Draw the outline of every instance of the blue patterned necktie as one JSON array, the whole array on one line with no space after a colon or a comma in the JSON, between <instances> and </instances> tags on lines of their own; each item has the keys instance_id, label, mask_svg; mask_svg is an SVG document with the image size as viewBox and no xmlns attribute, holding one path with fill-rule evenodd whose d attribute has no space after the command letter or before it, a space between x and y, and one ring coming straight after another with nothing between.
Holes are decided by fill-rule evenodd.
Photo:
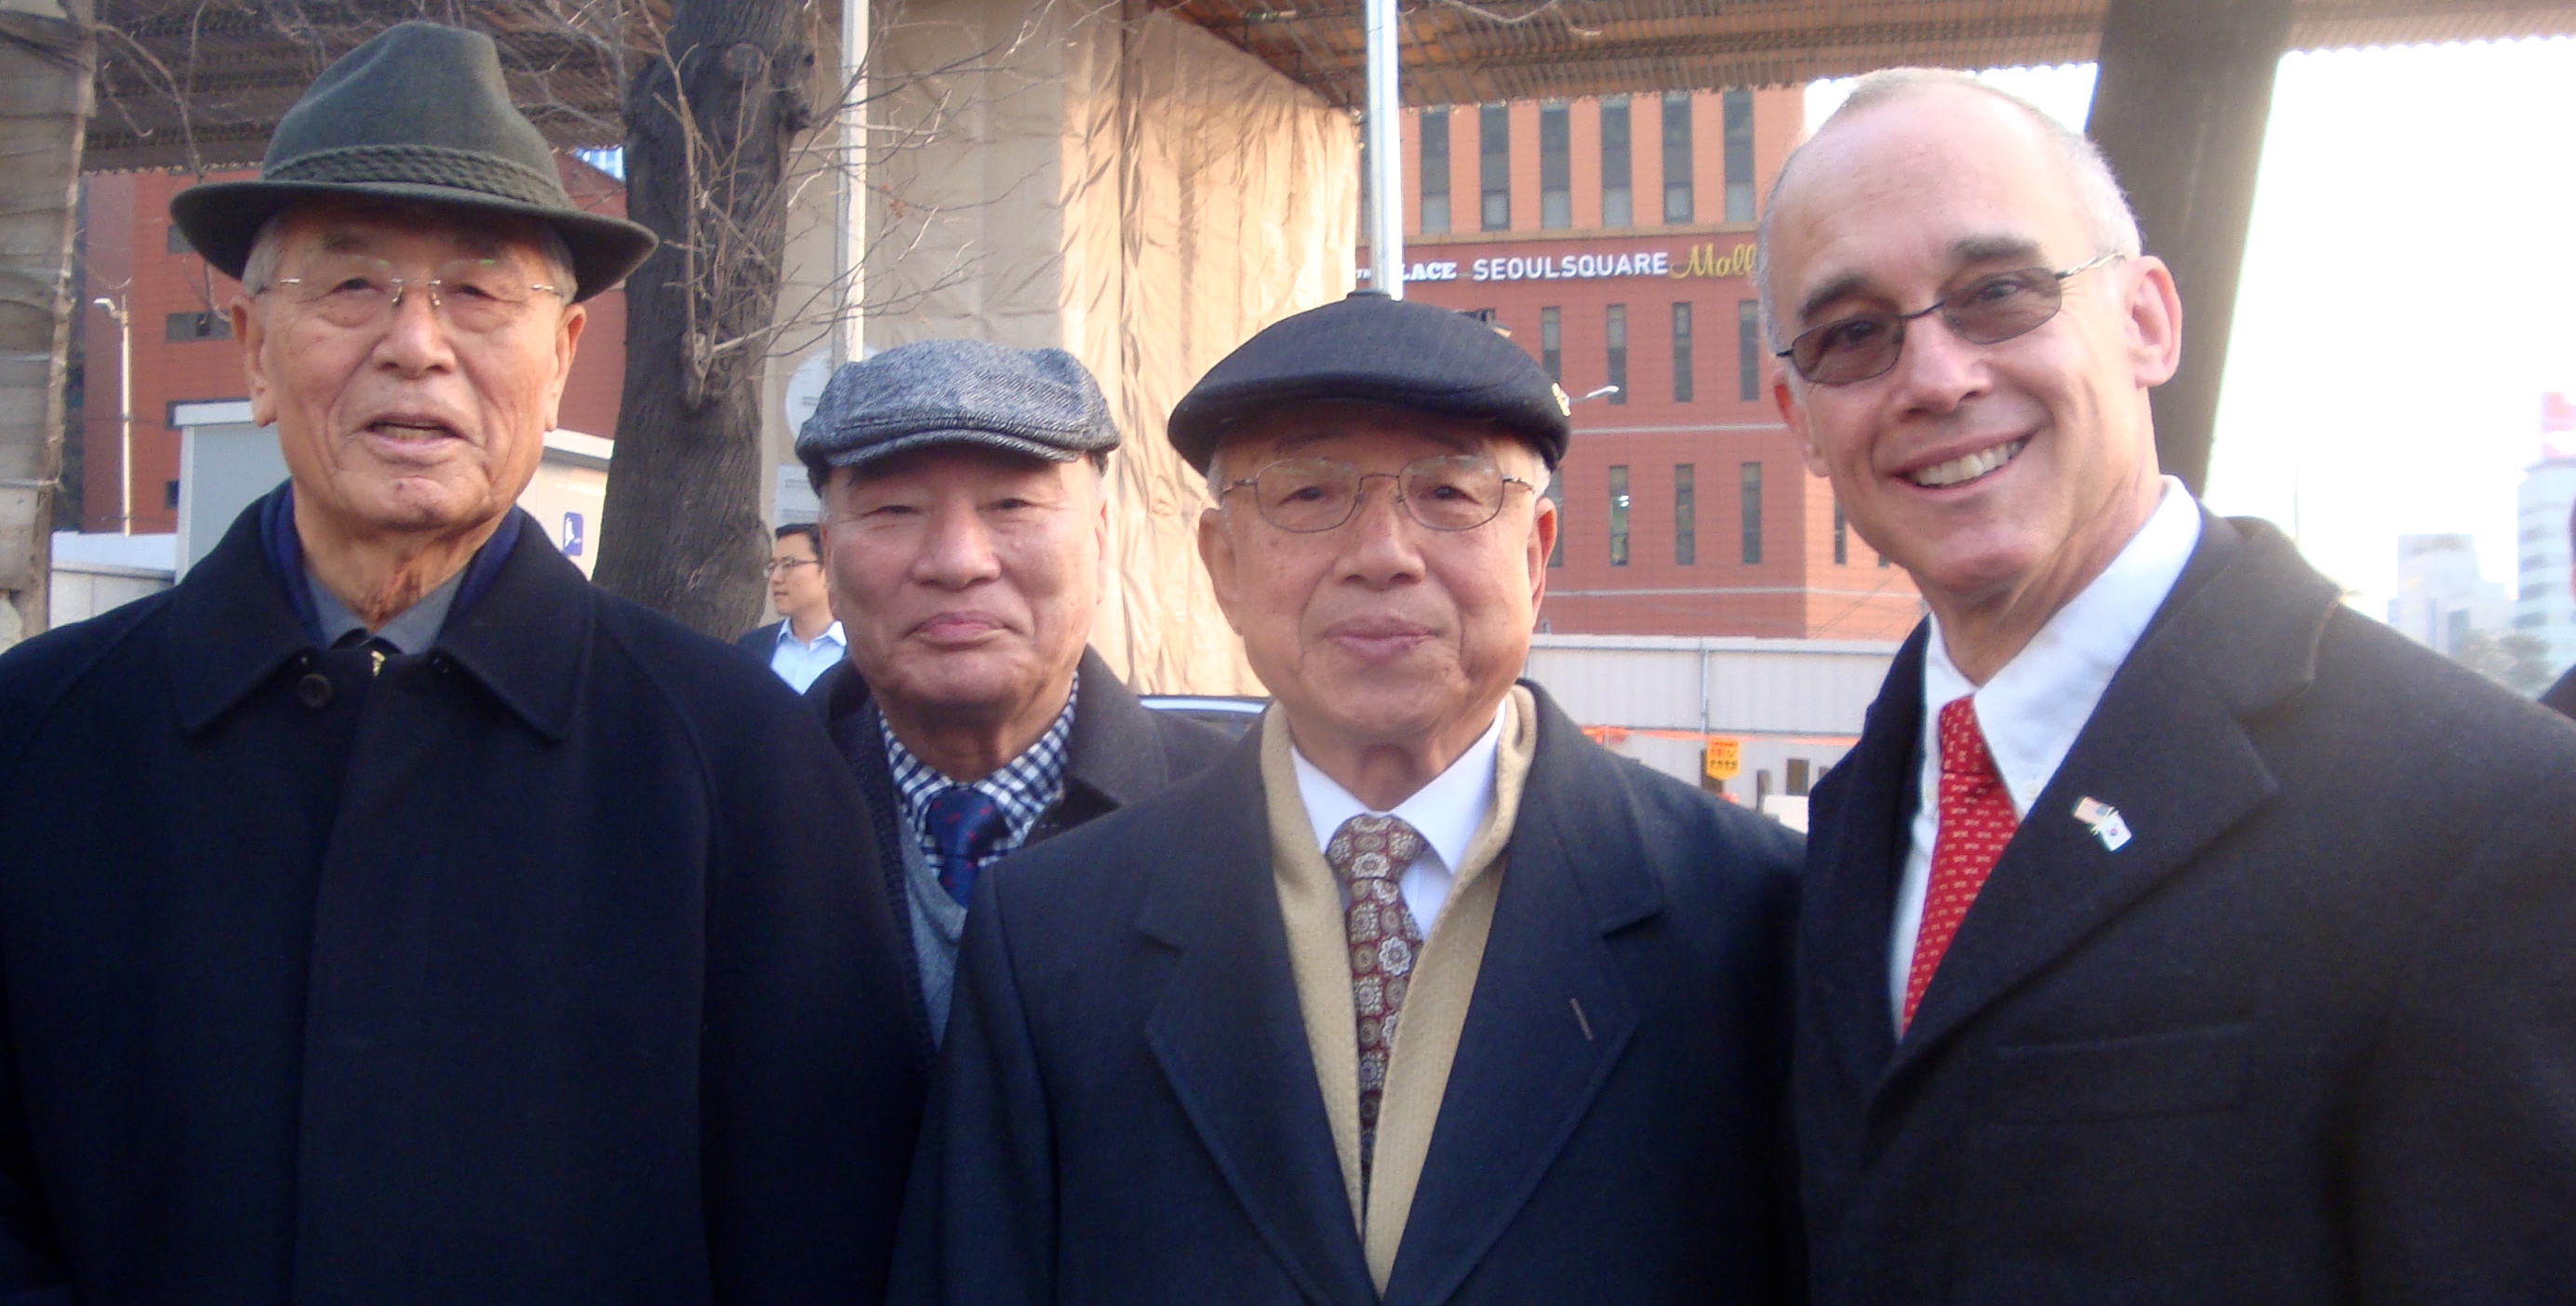
<instances>
[{"instance_id":1,"label":"blue patterned necktie","mask_svg":"<svg viewBox=\"0 0 2576 1306\"><path fill-rule=\"evenodd\" d=\"M979 865L990 856L1007 833L1007 822L997 800L973 786L958 785L945 788L932 798L926 809L926 826L938 853L938 877L942 886L959 905L967 903Z\"/></svg>"}]
</instances>

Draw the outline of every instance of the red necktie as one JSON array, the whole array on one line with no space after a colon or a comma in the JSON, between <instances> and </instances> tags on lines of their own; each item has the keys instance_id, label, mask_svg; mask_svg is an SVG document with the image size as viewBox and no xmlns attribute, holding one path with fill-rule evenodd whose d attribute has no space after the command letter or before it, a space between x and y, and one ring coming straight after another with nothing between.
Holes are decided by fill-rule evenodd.
<instances>
[{"instance_id":1,"label":"red necktie","mask_svg":"<svg viewBox=\"0 0 2576 1306\"><path fill-rule=\"evenodd\" d=\"M1938 717L1939 783L1936 834L1925 903L1907 981L1901 1023L1909 1027L1921 999L1971 905L2017 827L2015 811L1979 727L1971 697L1963 696L1943 706Z\"/></svg>"}]
</instances>

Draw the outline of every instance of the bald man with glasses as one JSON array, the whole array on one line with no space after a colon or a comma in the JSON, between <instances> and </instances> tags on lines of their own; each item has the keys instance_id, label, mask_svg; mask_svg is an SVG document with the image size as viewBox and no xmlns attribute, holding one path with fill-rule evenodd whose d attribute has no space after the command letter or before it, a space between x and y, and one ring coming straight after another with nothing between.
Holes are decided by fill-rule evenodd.
<instances>
[{"instance_id":1,"label":"bald man with glasses","mask_svg":"<svg viewBox=\"0 0 2576 1306\"><path fill-rule=\"evenodd\" d=\"M2148 391L2171 376L2183 346L2181 300L2093 147L2028 106L1959 75L1907 70L1870 77L1784 168L1760 234L1759 287L1785 369L1774 392L1805 457L1867 541L1910 572L1931 615L1901 648L1855 748L1814 793L1798 952L1795 1108L1810 1259L1819 1306L1952 1303L2486 1303L2576 1299L2576 829L2576 730L2354 612L2269 523L2213 517L2158 466Z\"/></svg>"}]
</instances>

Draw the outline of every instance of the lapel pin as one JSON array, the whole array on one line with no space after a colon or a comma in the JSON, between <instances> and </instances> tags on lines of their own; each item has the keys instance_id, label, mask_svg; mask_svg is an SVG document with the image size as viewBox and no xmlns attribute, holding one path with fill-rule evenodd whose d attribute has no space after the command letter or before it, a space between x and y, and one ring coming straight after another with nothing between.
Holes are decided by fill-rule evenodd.
<instances>
[{"instance_id":1,"label":"lapel pin","mask_svg":"<svg viewBox=\"0 0 2576 1306\"><path fill-rule=\"evenodd\" d=\"M2090 797L2080 797L2073 810L2074 817L2088 827L2108 851L2117 851L2132 839L2131 832L2117 808Z\"/></svg>"}]
</instances>

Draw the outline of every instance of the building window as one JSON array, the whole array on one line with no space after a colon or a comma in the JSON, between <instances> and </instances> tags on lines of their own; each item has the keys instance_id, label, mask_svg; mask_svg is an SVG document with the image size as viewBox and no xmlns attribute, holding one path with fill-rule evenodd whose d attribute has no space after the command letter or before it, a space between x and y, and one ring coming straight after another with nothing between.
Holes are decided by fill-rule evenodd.
<instances>
[{"instance_id":1,"label":"building window","mask_svg":"<svg viewBox=\"0 0 2576 1306\"><path fill-rule=\"evenodd\" d=\"M1629 99L1622 97L1604 97L1601 102L1602 225L1606 228L1626 228L1634 225L1631 184L1631 116Z\"/></svg>"},{"instance_id":2,"label":"building window","mask_svg":"<svg viewBox=\"0 0 2576 1306\"><path fill-rule=\"evenodd\" d=\"M1696 550L1695 465L1680 464L1675 467L1675 563L1684 566L1695 565Z\"/></svg>"},{"instance_id":3,"label":"building window","mask_svg":"<svg viewBox=\"0 0 2576 1306\"><path fill-rule=\"evenodd\" d=\"M180 229L174 222L166 226L166 249L169 254L186 254L194 252L193 247Z\"/></svg>"},{"instance_id":4,"label":"building window","mask_svg":"<svg viewBox=\"0 0 2576 1306\"><path fill-rule=\"evenodd\" d=\"M1615 567L1628 565L1629 560L1629 511L1630 503L1628 469L1625 465L1613 465L1608 470L1609 498L1609 564Z\"/></svg>"},{"instance_id":5,"label":"building window","mask_svg":"<svg viewBox=\"0 0 2576 1306\"><path fill-rule=\"evenodd\" d=\"M1544 494L1557 510L1557 532L1549 555L1548 566L1561 568L1564 564L1565 542L1567 530L1562 470L1552 470Z\"/></svg>"},{"instance_id":6,"label":"building window","mask_svg":"<svg viewBox=\"0 0 2576 1306\"><path fill-rule=\"evenodd\" d=\"M1807 796L1810 791L1811 764L1809 759L1793 757L1787 759L1784 770L1784 787L1788 796Z\"/></svg>"},{"instance_id":7,"label":"building window","mask_svg":"<svg viewBox=\"0 0 2576 1306\"><path fill-rule=\"evenodd\" d=\"M1739 400L1746 402L1756 402L1759 398L1761 347L1758 300L1742 300L1738 306L1739 355Z\"/></svg>"},{"instance_id":8,"label":"building window","mask_svg":"<svg viewBox=\"0 0 2576 1306\"><path fill-rule=\"evenodd\" d=\"M1624 405L1627 401L1627 322L1624 304L1607 305L1605 328L1607 374L1606 384L1615 388L1605 398L1610 405Z\"/></svg>"},{"instance_id":9,"label":"building window","mask_svg":"<svg viewBox=\"0 0 2576 1306\"><path fill-rule=\"evenodd\" d=\"M1692 343L1692 304L1678 301L1672 305L1673 396L1675 403L1688 403L1694 399L1694 385Z\"/></svg>"},{"instance_id":10,"label":"building window","mask_svg":"<svg viewBox=\"0 0 2576 1306\"><path fill-rule=\"evenodd\" d=\"M1552 379L1561 385L1563 380L1562 363L1561 313L1558 307L1541 307L1540 312L1540 334L1541 360L1543 368Z\"/></svg>"},{"instance_id":11,"label":"building window","mask_svg":"<svg viewBox=\"0 0 2576 1306\"><path fill-rule=\"evenodd\" d=\"M1450 112L1443 108L1422 111L1418 118L1420 190L1420 231L1427 234L1447 233L1450 228Z\"/></svg>"},{"instance_id":12,"label":"building window","mask_svg":"<svg viewBox=\"0 0 2576 1306\"><path fill-rule=\"evenodd\" d=\"M1693 222L1691 96L1686 93L1668 93L1662 99L1662 130L1664 191L1663 220L1667 225Z\"/></svg>"},{"instance_id":13,"label":"building window","mask_svg":"<svg viewBox=\"0 0 2576 1306\"><path fill-rule=\"evenodd\" d=\"M1848 565L1848 531L1846 517L1843 509L1838 500L1833 504L1832 533L1832 558L1835 565Z\"/></svg>"},{"instance_id":14,"label":"building window","mask_svg":"<svg viewBox=\"0 0 2576 1306\"><path fill-rule=\"evenodd\" d=\"M179 507L181 482L173 479L164 482L164 505L167 510L175 511Z\"/></svg>"},{"instance_id":15,"label":"building window","mask_svg":"<svg viewBox=\"0 0 2576 1306\"><path fill-rule=\"evenodd\" d=\"M1762 562L1762 463L1748 462L1741 465L1741 530L1742 562L1748 566Z\"/></svg>"},{"instance_id":16,"label":"building window","mask_svg":"<svg viewBox=\"0 0 2576 1306\"><path fill-rule=\"evenodd\" d=\"M1755 199L1752 95L1747 90L1729 90L1722 95L1724 130L1723 145L1725 177L1725 220L1730 223L1746 223L1754 220Z\"/></svg>"},{"instance_id":17,"label":"building window","mask_svg":"<svg viewBox=\"0 0 2576 1306\"><path fill-rule=\"evenodd\" d=\"M232 333L228 314L196 312L168 314L166 321L166 342L181 342L229 339Z\"/></svg>"},{"instance_id":18,"label":"building window","mask_svg":"<svg viewBox=\"0 0 2576 1306\"><path fill-rule=\"evenodd\" d=\"M1541 209L1540 226L1546 229L1571 228L1570 135L1569 110L1565 105L1542 105L1539 112Z\"/></svg>"},{"instance_id":19,"label":"building window","mask_svg":"<svg viewBox=\"0 0 2576 1306\"><path fill-rule=\"evenodd\" d=\"M1479 109L1479 140L1481 211L1481 229L1491 231L1507 230L1510 226L1509 155L1509 114L1506 105L1486 105Z\"/></svg>"}]
</instances>

